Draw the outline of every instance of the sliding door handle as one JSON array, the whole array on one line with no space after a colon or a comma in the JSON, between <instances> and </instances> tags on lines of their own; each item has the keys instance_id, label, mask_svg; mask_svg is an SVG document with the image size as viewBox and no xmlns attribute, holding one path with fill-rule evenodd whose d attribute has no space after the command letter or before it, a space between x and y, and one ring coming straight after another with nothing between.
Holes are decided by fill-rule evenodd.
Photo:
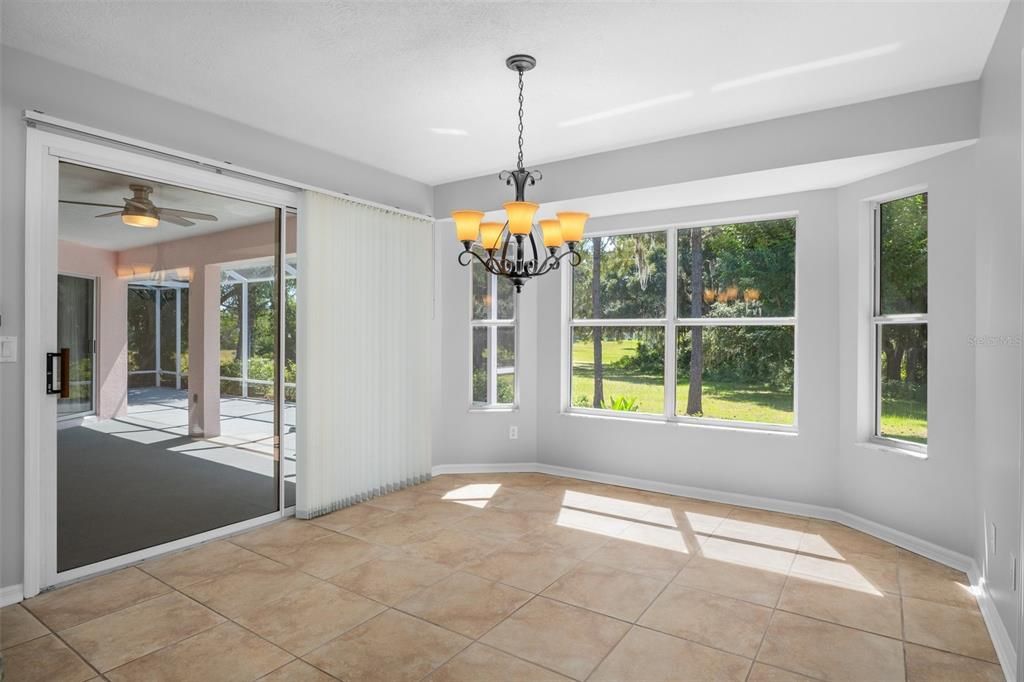
<instances>
[{"instance_id":1,"label":"sliding door handle","mask_svg":"<svg viewBox=\"0 0 1024 682\"><path fill-rule=\"evenodd\" d=\"M70 348L62 348L59 353L46 353L46 395L57 395L61 398L68 398L70 393L69 375L70 371ZM55 363L59 358L59 365L55 368Z\"/></svg>"}]
</instances>

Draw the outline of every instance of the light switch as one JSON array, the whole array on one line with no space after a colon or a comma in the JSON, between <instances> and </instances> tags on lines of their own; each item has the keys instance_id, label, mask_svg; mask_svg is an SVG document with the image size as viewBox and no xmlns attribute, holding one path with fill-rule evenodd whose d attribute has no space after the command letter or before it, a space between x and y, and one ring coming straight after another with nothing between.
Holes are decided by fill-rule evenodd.
<instances>
[{"instance_id":1,"label":"light switch","mask_svg":"<svg viewBox=\"0 0 1024 682\"><path fill-rule=\"evenodd\" d=\"M17 362L17 343L18 337L10 336L0 337L0 362L9 363Z\"/></svg>"}]
</instances>

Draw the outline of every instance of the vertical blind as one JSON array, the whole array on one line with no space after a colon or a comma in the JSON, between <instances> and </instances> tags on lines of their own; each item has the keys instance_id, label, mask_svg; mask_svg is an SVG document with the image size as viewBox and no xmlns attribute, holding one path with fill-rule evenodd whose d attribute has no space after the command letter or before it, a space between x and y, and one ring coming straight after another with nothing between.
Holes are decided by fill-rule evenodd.
<instances>
[{"instance_id":1,"label":"vertical blind","mask_svg":"<svg viewBox=\"0 0 1024 682\"><path fill-rule=\"evenodd\" d=\"M300 213L298 260L303 283L298 293L297 426L297 483L296 516L308 519L428 479L430 470L430 343L433 277L431 222L315 192L305 192L305 207Z\"/></svg>"}]
</instances>

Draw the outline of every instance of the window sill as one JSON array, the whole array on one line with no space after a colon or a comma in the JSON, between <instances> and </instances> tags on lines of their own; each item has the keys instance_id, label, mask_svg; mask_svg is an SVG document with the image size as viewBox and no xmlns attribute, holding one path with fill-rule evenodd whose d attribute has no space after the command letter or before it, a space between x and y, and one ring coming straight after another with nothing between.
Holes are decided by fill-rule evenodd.
<instances>
[{"instance_id":1,"label":"window sill","mask_svg":"<svg viewBox=\"0 0 1024 682\"><path fill-rule=\"evenodd\" d=\"M514 413L519 411L519 405L512 405L510 406L472 406L467 409L467 412L471 414L491 414Z\"/></svg>"},{"instance_id":2,"label":"window sill","mask_svg":"<svg viewBox=\"0 0 1024 682\"><path fill-rule=\"evenodd\" d=\"M857 445L883 452L908 457L919 460L928 460L928 454L926 449L919 450L911 447L907 447L900 441L876 438L858 442Z\"/></svg>"},{"instance_id":3,"label":"window sill","mask_svg":"<svg viewBox=\"0 0 1024 682\"><path fill-rule=\"evenodd\" d=\"M726 422L717 420L713 421L691 418L666 418L660 415L637 415L628 416L601 411L576 408L562 411L561 415L570 417L655 424L747 433L755 433L779 436L799 436L797 426L779 425L768 425L749 422Z\"/></svg>"}]
</instances>

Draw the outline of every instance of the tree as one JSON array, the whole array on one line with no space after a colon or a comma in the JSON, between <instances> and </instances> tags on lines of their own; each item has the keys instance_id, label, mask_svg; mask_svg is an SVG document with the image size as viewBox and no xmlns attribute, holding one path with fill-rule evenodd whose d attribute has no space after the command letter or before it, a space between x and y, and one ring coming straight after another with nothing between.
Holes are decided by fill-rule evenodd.
<instances>
[{"instance_id":1,"label":"tree","mask_svg":"<svg viewBox=\"0 0 1024 682\"><path fill-rule=\"evenodd\" d=\"M691 327L690 376L686 415L699 415L703 413L702 404L703 346L703 328L699 326ZM702 316L703 286L703 264L702 229L690 229L691 275L691 315L698 319Z\"/></svg>"},{"instance_id":2,"label":"tree","mask_svg":"<svg viewBox=\"0 0 1024 682\"><path fill-rule=\"evenodd\" d=\"M603 388L602 329L602 327L598 326L593 328L594 360L594 383L593 406L600 409L604 404ZM594 237L593 242L592 269L592 313L595 317L600 317L601 305L601 265L602 241L601 237Z\"/></svg>"},{"instance_id":3,"label":"tree","mask_svg":"<svg viewBox=\"0 0 1024 682\"><path fill-rule=\"evenodd\" d=\"M879 314L922 313L927 311L927 194L924 193L883 203L880 208L879 251ZM883 370L885 381L912 384L922 381L925 374L924 359L920 352L923 342L918 325L887 325L881 345Z\"/></svg>"}]
</instances>

